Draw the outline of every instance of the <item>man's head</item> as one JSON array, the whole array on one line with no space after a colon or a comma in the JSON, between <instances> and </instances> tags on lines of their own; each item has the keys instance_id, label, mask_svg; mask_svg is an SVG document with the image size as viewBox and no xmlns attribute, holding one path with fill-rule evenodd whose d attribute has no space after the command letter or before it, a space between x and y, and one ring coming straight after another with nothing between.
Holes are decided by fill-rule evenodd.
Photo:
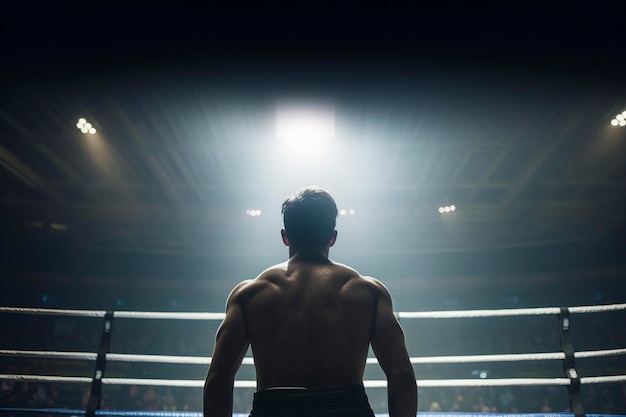
<instances>
[{"instance_id":1,"label":"man's head","mask_svg":"<svg viewBox=\"0 0 626 417\"><path fill-rule=\"evenodd\" d=\"M328 192L318 187L311 186L302 189L295 195L288 198L282 205L282 211L284 227L283 238L284 243L292 248L307 250L322 250L333 245L336 235L335 227L338 211L334 200Z\"/></svg>"}]
</instances>

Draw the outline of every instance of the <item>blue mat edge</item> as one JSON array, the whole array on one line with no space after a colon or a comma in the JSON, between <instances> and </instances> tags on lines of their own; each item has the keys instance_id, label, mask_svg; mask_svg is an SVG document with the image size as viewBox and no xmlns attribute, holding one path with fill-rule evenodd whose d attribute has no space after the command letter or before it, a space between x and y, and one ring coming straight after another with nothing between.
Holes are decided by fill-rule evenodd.
<instances>
[{"instance_id":1,"label":"blue mat edge","mask_svg":"<svg viewBox=\"0 0 626 417\"><path fill-rule=\"evenodd\" d=\"M482 413L460 412L419 412L418 416L447 417L505 417L509 416L514 417L574 417L573 413L562 412L544 413ZM196 411L135 411L113 410L97 410L95 415L100 416L125 417L202 417L202 412ZM84 416L86 410L74 409L48 408L39 409L19 408L0 408L0 414L17 412L26 413L54 414ZM626 415L612 414L586 414L587 417L626 417ZM232 417L248 417L248 413L234 413ZM390 415L378 413L375 417L387 417Z\"/></svg>"}]
</instances>

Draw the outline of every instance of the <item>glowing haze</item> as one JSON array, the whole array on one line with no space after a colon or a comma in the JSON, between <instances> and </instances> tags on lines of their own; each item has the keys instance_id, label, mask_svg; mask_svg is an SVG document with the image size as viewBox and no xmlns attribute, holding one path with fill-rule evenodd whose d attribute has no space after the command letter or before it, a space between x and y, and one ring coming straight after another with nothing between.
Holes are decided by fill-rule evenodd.
<instances>
[{"instance_id":1,"label":"glowing haze","mask_svg":"<svg viewBox=\"0 0 626 417\"><path fill-rule=\"evenodd\" d=\"M291 156L308 156L318 154L328 148L331 139L335 137L335 119L334 108L332 104L317 101L295 100L278 100L276 107L276 137L282 141Z\"/></svg>"}]
</instances>

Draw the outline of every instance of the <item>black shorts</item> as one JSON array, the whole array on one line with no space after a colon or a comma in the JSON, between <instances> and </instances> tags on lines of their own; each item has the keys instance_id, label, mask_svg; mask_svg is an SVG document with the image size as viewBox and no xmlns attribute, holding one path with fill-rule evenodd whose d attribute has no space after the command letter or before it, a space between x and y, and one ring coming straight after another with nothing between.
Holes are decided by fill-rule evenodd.
<instances>
[{"instance_id":1,"label":"black shorts","mask_svg":"<svg viewBox=\"0 0 626 417\"><path fill-rule=\"evenodd\" d=\"M255 417L373 417L374 413L371 408L363 385L346 385L344 386L334 386L305 389L274 389L259 391L254 394L253 407L250 416Z\"/></svg>"}]
</instances>

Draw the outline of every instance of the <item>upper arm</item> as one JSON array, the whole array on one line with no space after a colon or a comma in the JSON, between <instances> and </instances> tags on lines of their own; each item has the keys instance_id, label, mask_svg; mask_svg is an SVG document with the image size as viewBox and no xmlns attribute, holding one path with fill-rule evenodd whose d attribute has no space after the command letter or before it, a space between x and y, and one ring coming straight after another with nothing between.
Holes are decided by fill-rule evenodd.
<instances>
[{"instance_id":1,"label":"upper arm","mask_svg":"<svg viewBox=\"0 0 626 417\"><path fill-rule=\"evenodd\" d=\"M245 286L250 282L243 282L233 289L228 299L226 309L226 315L217 332L215 346L209 370L209 375L218 375L232 379L234 379L235 375L248 348L249 341L242 303L244 295Z\"/></svg>"},{"instance_id":2,"label":"upper arm","mask_svg":"<svg viewBox=\"0 0 626 417\"><path fill-rule=\"evenodd\" d=\"M371 345L381 367L384 372L388 376L402 372L413 372L406 347L404 335L401 327L394 313L391 296L383 284L376 280L372 279L377 291L377 295L376 308L371 341Z\"/></svg>"}]
</instances>

